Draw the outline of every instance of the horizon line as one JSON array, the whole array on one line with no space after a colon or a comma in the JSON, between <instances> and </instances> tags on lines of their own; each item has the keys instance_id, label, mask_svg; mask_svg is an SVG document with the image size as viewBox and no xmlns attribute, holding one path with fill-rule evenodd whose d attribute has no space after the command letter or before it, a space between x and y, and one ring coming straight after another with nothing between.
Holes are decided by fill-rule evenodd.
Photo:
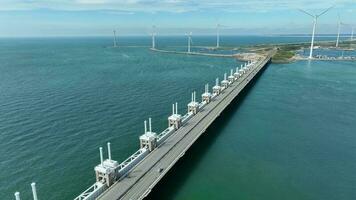
<instances>
[{"instance_id":1,"label":"horizon line","mask_svg":"<svg viewBox=\"0 0 356 200\"><path fill-rule=\"evenodd\" d=\"M110 35L103 35L99 34L97 35L43 35L15 36L1 36L0 34L0 38L4 38L2 39L9 38L71 38L100 37L114 37ZM239 36L243 37L246 36L259 36L270 37L274 37L278 36L283 37L287 36L288 37L310 37L313 35L311 34L294 33L284 34L279 34L275 33L277 34L220 34L220 36L227 36L229 37L234 36L238 37ZM141 34L126 34L117 36L118 37L151 37L151 35ZM164 34L160 35L156 35L157 38L157 36L164 37L185 37L185 35L183 34ZM330 34L324 33L326 34L317 34L314 36L319 37L335 37L338 35L336 34ZM195 35L192 36L196 37L214 37L217 35L215 34L199 34ZM345 34L340 34L340 37L349 37L353 34L343 33Z\"/></svg>"}]
</instances>

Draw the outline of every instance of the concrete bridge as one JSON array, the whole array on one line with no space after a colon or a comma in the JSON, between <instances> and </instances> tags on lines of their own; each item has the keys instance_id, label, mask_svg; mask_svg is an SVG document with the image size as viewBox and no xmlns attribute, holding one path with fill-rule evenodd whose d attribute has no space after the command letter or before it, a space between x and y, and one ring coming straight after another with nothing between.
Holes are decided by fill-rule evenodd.
<instances>
[{"instance_id":1,"label":"concrete bridge","mask_svg":"<svg viewBox=\"0 0 356 200\"><path fill-rule=\"evenodd\" d=\"M108 159L103 160L103 150L100 146L100 153L101 163L94 168L96 175L96 182L74 200L117 200L119 199L126 200L142 199L146 197L155 186L163 177L185 153L225 109L239 94L268 64L276 51L274 50L257 60L253 60L231 70L230 75L224 74L224 79L220 82L216 78L216 85L212 87L211 93L207 84L205 87L205 91L201 96L201 102L196 101L196 92L192 92L192 101L187 105L188 109L187 113L183 115L177 114L178 107L177 103L172 105L172 115L168 117L168 128L158 134L152 131L151 122L150 118L147 128L147 122L144 123L145 129L144 134L140 136L140 149L127 159L120 164L111 158L110 143L108 143Z\"/></svg>"}]
</instances>

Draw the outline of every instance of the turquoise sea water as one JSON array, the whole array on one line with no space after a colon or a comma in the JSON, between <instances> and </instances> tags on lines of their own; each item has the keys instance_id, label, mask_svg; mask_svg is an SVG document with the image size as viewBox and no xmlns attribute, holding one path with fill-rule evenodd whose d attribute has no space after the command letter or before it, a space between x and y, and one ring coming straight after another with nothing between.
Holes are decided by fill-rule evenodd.
<instances>
[{"instance_id":1,"label":"turquoise sea water","mask_svg":"<svg viewBox=\"0 0 356 200\"><path fill-rule=\"evenodd\" d=\"M115 160L121 161L138 149L138 136L143 133L143 119L153 117L153 129L159 132L167 126L167 117L171 110L171 103L178 101L180 113L184 113L192 91L202 92L205 83L214 84L214 79L239 63L231 59L155 53L143 47L110 48L111 38L48 38L44 39L0 39L0 199L14 199L13 192L20 191L23 199L30 199L31 192L30 183L36 181L40 199L72 199L95 181L93 167L99 163L98 147L105 145L108 140L112 143L112 153ZM290 64L270 65L258 80L212 126L150 195L149 199L286 199L310 200L341 199L350 200L356 198L356 64L352 62L298 62ZM302 38L250 37L231 38L229 43L240 44L298 41ZM149 46L149 38L132 38L122 38L123 45ZM186 45L183 38L166 37L161 39L160 46ZM202 37L193 39L195 43L206 45L211 39Z\"/></svg>"}]
</instances>

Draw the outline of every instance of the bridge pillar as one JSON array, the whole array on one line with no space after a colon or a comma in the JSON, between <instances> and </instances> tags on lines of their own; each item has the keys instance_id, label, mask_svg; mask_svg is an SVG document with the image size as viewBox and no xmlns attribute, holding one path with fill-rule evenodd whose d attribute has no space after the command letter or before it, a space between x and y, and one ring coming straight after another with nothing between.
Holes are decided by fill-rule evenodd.
<instances>
[{"instance_id":1,"label":"bridge pillar","mask_svg":"<svg viewBox=\"0 0 356 200\"><path fill-rule=\"evenodd\" d=\"M211 93L209 91L209 86L207 83L205 86L205 91L202 95L202 101L204 101L208 103L210 103L211 97Z\"/></svg>"},{"instance_id":2,"label":"bridge pillar","mask_svg":"<svg viewBox=\"0 0 356 200\"><path fill-rule=\"evenodd\" d=\"M231 69L230 74L229 78L228 76L229 84L232 84L234 82L235 78L233 75L233 69Z\"/></svg>"},{"instance_id":3,"label":"bridge pillar","mask_svg":"<svg viewBox=\"0 0 356 200\"><path fill-rule=\"evenodd\" d=\"M110 186L117 180L118 176L115 171L118 165L118 162L111 159L111 154L110 143L108 143L108 152L109 158L104 161L103 158L103 154L102 147L99 148L100 152L100 155L101 163L94 168L94 170L96 174L96 181L99 182L105 183L108 187Z\"/></svg>"},{"instance_id":4,"label":"bridge pillar","mask_svg":"<svg viewBox=\"0 0 356 200\"><path fill-rule=\"evenodd\" d=\"M31 182L31 186L33 195L33 200L38 200L36 187L36 183L34 181L32 184Z\"/></svg>"},{"instance_id":5,"label":"bridge pillar","mask_svg":"<svg viewBox=\"0 0 356 200\"><path fill-rule=\"evenodd\" d=\"M178 105L176 102L175 106L173 103L172 110L172 115L168 117L168 125L169 127L173 126L175 129L179 129L182 123L182 119L181 115L178 114Z\"/></svg>"},{"instance_id":6,"label":"bridge pillar","mask_svg":"<svg viewBox=\"0 0 356 200\"><path fill-rule=\"evenodd\" d=\"M239 71L240 75L243 75L245 72L243 65L242 64Z\"/></svg>"},{"instance_id":7,"label":"bridge pillar","mask_svg":"<svg viewBox=\"0 0 356 200\"><path fill-rule=\"evenodd\" d=\"M196 102L196 93L195 90L192 94L192 100L188 105L188 112L192 112L194 115L198 113L199 109L199 104L200 103Z\"/></svg>"},{"instance_id":8,"label":"bridge pillar","mask_svg":"<svg viewBox=\"0 0 356 200\"><path fill-rule=\"evenodd\" d=\"M222 87L227 88L229 84L229 83L227 79L227 75L225 72L224 76L224 80L221 81L221 83Z\"/></svg>"},{"instance_id":9,"label":"bridge pillar","mask_svg":"<svg viewBox=\"0 0 356 200\"><path fill-rule=\"evenodd\" d=\"M236 80L241 76L239 72L239 68L237 67L236 66L236 70L234 74L235 80Z\"/></svg>"},{"instance_id":10,"label":"bridge pillar","mask_svg":"<svg viewBox=\"0 0 356 200\"><path fill-rule=\"evenodd\" d=\"M216 78L216 83L214 87L213 88L213 94L219 95L221 91L221 87L219 85L219 80L220 79Z\"/></svg>"},{"instance_id":11,"label":"bridge pillar","mask_svg":"<svg viewBox=\"0 0 356 200\"><path fill-rule=\"evenodd\" d=\"M153 151L156 148L157 144L157 135L154 131L153 133L152 130L151 118L149 118L149 131L147 131L147 122L146 120L144 121L145 133L139 137L140 142L140 146L141 148L145 148L146 147L149 151Z\"/></svg>"},{"instance_id":12,"label":"bridge pillar","mask_svg":"<svg viewBox=\"0 0 356 200\"><path fill-rule=\"evenodd\" d=\"M244 67L245 71L247 71L251 68L249 68L249 64L247 63L245 63Z\"/></svg>"}]
</instances>

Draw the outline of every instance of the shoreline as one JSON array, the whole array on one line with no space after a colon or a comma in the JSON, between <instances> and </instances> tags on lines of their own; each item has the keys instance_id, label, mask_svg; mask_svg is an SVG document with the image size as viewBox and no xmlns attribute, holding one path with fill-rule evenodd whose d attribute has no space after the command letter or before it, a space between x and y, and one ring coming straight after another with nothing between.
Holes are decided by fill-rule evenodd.
<instances>
[{"instance_id":1,"label":"shoreline","mask_svg":"<svg viewBox=\"0 0 356 200\"><path fill-rule=\"evenodd\" d=\"M239 47L223 47L217 48L209 46L199 46L197 47L202 48L220 50L239 50L244 51L243 53L229 54L206 53L202 52L188 52L169 50L150 48L151 51L166 53L188 55L213 57L232 58L242 61L245 61L258 58L263 56L269 51L274 48L277 48L277 54L272 58L272 62L278 64L285 63L289 63L301 60L313 60L334 61L356 61L356 56L341 56L335 57L324 55L314 55L312 59L305 56L302 56L297 52L305 49L309 49L310 43L306 42L296 42L296 43L262 44ZM315 49L335 50L340 51L356 51L356 40L349 40L347 41L341 41L339 47L335 47L335 41L323 41L315 42Z\"/></svg>"}]
</instances>

